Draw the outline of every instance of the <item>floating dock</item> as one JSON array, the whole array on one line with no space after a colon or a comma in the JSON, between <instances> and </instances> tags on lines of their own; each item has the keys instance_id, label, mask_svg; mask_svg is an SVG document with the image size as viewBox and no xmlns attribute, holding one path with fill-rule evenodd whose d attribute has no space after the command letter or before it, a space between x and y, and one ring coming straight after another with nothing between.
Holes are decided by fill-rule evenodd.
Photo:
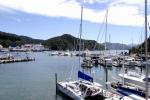
<instances>
[{"instance_id":1,"label":"floating dock","mask_svg":"<svg viewBox=\"0 0 150 100\"><path fill-rule=\"evenodd\" d=\"M17 59L10 59L4 60L0 60L0 64L12 63L19 62L24 62L35 61L35 58L21 58Z\"/></svg>"}]
</instances>

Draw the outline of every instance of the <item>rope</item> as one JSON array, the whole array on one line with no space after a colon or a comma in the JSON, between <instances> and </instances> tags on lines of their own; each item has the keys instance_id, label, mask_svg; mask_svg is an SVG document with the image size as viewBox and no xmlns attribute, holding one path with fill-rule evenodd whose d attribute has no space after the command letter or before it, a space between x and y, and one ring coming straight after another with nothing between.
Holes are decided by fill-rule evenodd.
<instances>
[{"instance_id":1,"label":"rope","mask_svg":"<svg viewBox=\"0 0 150 100\"><path fill-rule=\"evenodd\" d=\"M100 32L101 34L103 30L102 38L101 36L100 43L101 43L104 33L104 26L105 24L104 23L107 16L107 14L104 16L103 23L100 27L97 39L96 41L98 41L100 36ZM95 42L95 45L93 49L94 51L96 47L97 46ZM100 49L100 48L101 47L97 48Z\"/></svg>"}]
</instances>

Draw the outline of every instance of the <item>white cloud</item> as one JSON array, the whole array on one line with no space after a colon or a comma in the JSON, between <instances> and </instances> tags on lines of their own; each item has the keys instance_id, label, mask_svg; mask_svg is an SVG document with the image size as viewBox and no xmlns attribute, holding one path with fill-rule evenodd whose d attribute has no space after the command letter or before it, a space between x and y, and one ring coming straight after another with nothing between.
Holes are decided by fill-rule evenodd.
<instances>
[{"instance_id":1,"label":"white cloud","mask_svg":"<svg viewBox=\"0 0 150 100\"><path fill-rule=\"evenodd\" d=\"M84 3L91 3L89 4L98 3L105 3L111 0L84 0Z\"/></svg>"},{"instance_id":2,"label":"white cloud","mask_svg":"<svg viewBox=\"0 0 150 100\"><path fill-rule=\"evenodd\" d=\"M2 7L11 8L17 10L18 10L29 13L38 14L45 16L56 17L64 17L76 19L80 19L80 10L81 8L79 2L76 2L76 0L0 0L0 8ZM143 15L141 15L141 12L139 7L143 7L143 0L115 0L108 5L109 8L108 23L118 25L134 25L139 26L143 25ZM84 10L84 20L85 20L98 23L103 21L104 15L105 17L106 10L100 11L95 11L94 9L86 8ZM105 3L109 1L110 0L85 0L85 2L92 4L96 2L99 3L105 2Z\"/></svg>"},{"instance_id":3,"label":"white cloud","mask_svg":"<svg viewBox=\"0 0 150 100\"><path fill-rule=\"evenodd\" d=\"M122 6L116 6L110 7L109 12L108 18L109 22L117 25L124 25L139 26L143 25L144 19L143 15L140 15L138 11L138 8L136 7L130 6L126 6L120 5Z\"/></svg>"},{"instance_id":4,"label":"white cloud","mask_svg":"<svg viewBox=\"0 0 150 100\"><path fill-rule=\"evenodd\" d=\"M124 4L133 5L144 5L144 0L113 0L115 1L110 4L113 5Z\"/></svg>"},{"instance_id":5,"label":"white cloud","mask_svg":"<svg viewBox=\"0 0 150 100\"><path fill-rule=\"evenodd\" d=\"M3 6L0 6L0 11L1 11L14 14L16 12L12 10Z\"/></svg>"}]
</instances>

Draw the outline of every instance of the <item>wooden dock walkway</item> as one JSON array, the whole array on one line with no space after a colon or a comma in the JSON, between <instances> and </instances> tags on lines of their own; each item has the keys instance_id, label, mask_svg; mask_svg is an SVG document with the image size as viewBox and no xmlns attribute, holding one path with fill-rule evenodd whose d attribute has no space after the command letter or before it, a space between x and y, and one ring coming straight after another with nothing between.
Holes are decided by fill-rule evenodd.
<instances>
[{"instance_id":1,"label":"wooden dock walkway","mask_svg":"<svg viewBox=\"0 0 150 100\"><path fill-rule=\"evenodd\" d=\"M35 58L21 58L17 59L10 59L4 60L0 60L0 64L12 63L19 62L24 62L35 61Z\"/></svg>"}]
</instances>

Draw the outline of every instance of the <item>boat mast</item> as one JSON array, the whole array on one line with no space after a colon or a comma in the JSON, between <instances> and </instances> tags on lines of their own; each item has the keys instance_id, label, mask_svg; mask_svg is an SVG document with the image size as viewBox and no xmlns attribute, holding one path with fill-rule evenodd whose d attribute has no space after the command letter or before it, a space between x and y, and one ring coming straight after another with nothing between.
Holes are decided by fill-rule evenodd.
<instances>
[{"instance_id":1,"label":"boat mast","mask_svg":"<svg viewBox=\"0 0 150 100\"><path fill-rule=\"evenodd\" d=\"M106 22L105 35L105 52L106 54L107 44L106 46L107 36L107 18L108 14L108 10L107 8L106 15Z\"/></svg>"},{"instance_id":2,"label":"boat mast","mask_svg":"<svg viewBox=\"0 0 150 100\"><path fill-rule=\"evenodd\" d=\"M145 0L145 53L146 67L146 88L145 86L146 90L146 93L145 98L146 96L146 100L148 100L149 93L148 88L148 67L147 63L148 65L147 59L148 61L148 56L147 43L147 0Z\"/></svg>"},{"instance_id":3,"label":"boat mast","mask_svg":"<svg viewBox=\"0 0 150 100\"><path fill-rule=\"evenodd\" d=\"M123 86L125 82L124 80L125 68L124 64L125 62L125 61L124 48L123 42L122 40L122 44L123 54L123 66L122 64L123 68Z\"/></svg>"},{"instance_id":4,"label":"boat mast","mask_svg":"<svg viewBox=\"0 0 150 100\"><path fill-rule=\"evenodd\" d=\"M105 53L104 57L106 55L106 51L107 47L106 43L107 39L107 20L108 14L108 10L107 8L106 15L106 24L105 28L106 26L105 31ZM105 64L106 68L105 66L106 70L106 89L108 89L107 83L109 82L107 82L108 80L107 81L108 76L108 72L107 65L107 61L105 59Z\"/></svg>"},{"instance_id":5,"label":"boat mast","mask_svg":"<svg viewBox=\"0 0 150 100\"><path fill-rule=\"evenodd\" d=\"M109 42L110 46L109 49L110 47L109 52L109 57L110 55L110 51L111 47L110 38L110 33L109 35Z\"/></svg>"},{"instance_id":6,"label":"boat mast","mask_svg":"<svg viewBox=\"0 0 150 100\"><path fill-rule=\"evenodd\" d=\"M83 6L81 6L81 17L80 26L79 39L80 37L79 44L79 67L81 64L80 59L81 59L80 55L81 57L81 42L82 30L82 23L83 11Z\"/></svg>"}]
</instances>

